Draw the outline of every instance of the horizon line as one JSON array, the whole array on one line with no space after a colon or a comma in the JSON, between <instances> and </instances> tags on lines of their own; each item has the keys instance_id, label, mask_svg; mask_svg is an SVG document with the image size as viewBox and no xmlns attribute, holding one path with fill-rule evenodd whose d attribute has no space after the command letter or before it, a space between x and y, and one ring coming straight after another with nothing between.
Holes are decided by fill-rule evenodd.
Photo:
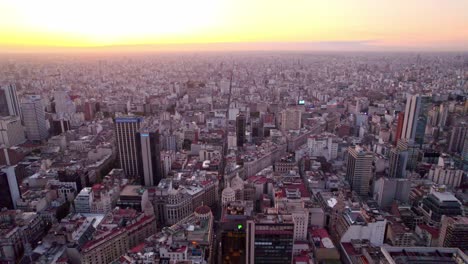
<instances>
[{"instance_id":1,"label":"horizon line","mask_svg":"<svg viewBox=\"0 0 468 264\"><path fill-rule=\"evenodd\" d=\"M421 46L394 46L377 45L379 40L359 40L355 41L312 41L290 42L273 41L257 42L217 42L195 43L170 43L136 44L101 45L87 46L64 46L42 45L0 45L0 54L24 54L31 53L35 54L40 53L46 54L63 53L97 53L101 52L106 53L120 52L137 53L163 53L186 52L290 52L421 52L464 53L468 52L468 46L458 47L438 47L437 45Z\"/></svg>"}]
</instances>

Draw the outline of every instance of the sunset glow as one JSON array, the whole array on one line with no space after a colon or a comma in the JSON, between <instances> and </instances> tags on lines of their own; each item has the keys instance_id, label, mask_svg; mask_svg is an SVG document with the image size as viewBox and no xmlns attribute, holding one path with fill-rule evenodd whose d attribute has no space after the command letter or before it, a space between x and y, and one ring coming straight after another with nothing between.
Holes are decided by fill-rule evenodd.
<instances>
[{"instance_id":1,"label":"sunset glow","mask_svg":"<svg viewBox=\"0 0 468 264\"><path fill-rule=\"evenodd\" d=\"M400 49L413 48L449 50L466 50L468 46L468 0L428 1L419 0L411 1L339 0L323 1L299 0L177 0L165 1L159 0L115 1L105 0L93 1L89 0L73 1L50 0L34 1L0 0L0 45L3 49L14 48L51 47L89 47L135 45L200 44L245 42L290 43L302 42L342 44L352 47L395 48Z\"/></svg>"}]
</instances>

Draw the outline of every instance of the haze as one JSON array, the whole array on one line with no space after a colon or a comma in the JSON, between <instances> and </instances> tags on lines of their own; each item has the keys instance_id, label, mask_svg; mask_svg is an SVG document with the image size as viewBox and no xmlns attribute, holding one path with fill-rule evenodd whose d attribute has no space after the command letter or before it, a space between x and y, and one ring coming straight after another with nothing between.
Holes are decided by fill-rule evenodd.
<instances>
[{"instance_id":1,"label":"haze","mask_svg":"<svg viewBox=\"0 0 468 264\"><path fill-rule=\"evenodd\" d=\"M405 50L462 51L468 48L468 1L463 0L433 1L422 0L408 1L339 0L325 1L295 0L286 1L276 0L224 0L120 1L92 1L88 0L74 1L45 0L41 1L26 1L0 0L0 51L72 50L112 48L163 50L357 50Z\"/></svg>"}]
</instances>

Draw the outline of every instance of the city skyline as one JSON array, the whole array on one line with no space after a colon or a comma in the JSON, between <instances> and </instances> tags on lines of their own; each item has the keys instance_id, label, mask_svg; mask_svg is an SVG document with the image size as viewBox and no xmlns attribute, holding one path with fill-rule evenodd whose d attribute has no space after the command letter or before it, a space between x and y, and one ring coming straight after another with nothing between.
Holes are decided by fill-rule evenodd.
<instances>
[{"instance_id":1,"label":"city skyline","mask_svg":"<svg viewBox=\"0 0 468 264\"><path fill-rule=\"evenodd\" d=\"M466 51L468 46L468 17L466 13L468 2L456 0L446 1L381 1L377 2L364 0L322 2L297 0L292 3L288 1L220 1L207 0L199 1L140 1L136 3L126 1L93 3L89 1L65 2L50 0L35 2L6 1L0 1L0 52L49 51L99 51L108 50L125 51L260 50L360 51Z\"/></svg>"}]
</instances>

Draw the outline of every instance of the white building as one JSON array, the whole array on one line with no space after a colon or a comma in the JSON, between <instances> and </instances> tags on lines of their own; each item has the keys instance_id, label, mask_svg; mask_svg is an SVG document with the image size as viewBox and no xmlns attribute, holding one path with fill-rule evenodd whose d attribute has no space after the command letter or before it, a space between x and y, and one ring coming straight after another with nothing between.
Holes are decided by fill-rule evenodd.
<instances>
[{"instance_id":1,"label":"white building","mask_svg":"<svg viewBox=\"0 0 468 264\"><path fill-rule=\"evenodd\" d=\"M26 140L23 126L21 125L21 121L19 116L9 116L5 117L0 117L0 145L4 144L7 148L8 147L14 146L22 143Z\"/></svg>"},{"instance_id":2,"label":"white building","mask_svg":"<svg viewBox=\"0 0 468 264\"><path fill-rule=\"evenodd\" d=\"M463 170L459 170L452 167L445 166L439 162L439 164L435 166L432 167L429 171L428 175L428 179L436 183L441 185L445 185L451 188L456 188L460 187L463 178L464 172Z\"/></svg>"},{"instance_id":3,"label":"white building","mask_svg":"<svg viewBox=\"0 0 468 264\"><path fill-rule=\"evenodd\" d=\"M26 133L26 137L30 140L38 140L38 141L46 139L48 136L48 132L45 117L45 113L43 104L40 95L30 95L21 104L23 120L25 127Z\"/></svg>"},{"instance_id":4,"label":"white building","mask_svg":"<svg viewBox=\"0 0 468 264\"><path fill-rule=\"evenodd\" d=\"M84 187L79 193L76 197L74 201L75 208L75 212L80 213L90 213L91 211L91 205L93 201L92 189L89 187Z\"/></svg>"}]
</instances>

